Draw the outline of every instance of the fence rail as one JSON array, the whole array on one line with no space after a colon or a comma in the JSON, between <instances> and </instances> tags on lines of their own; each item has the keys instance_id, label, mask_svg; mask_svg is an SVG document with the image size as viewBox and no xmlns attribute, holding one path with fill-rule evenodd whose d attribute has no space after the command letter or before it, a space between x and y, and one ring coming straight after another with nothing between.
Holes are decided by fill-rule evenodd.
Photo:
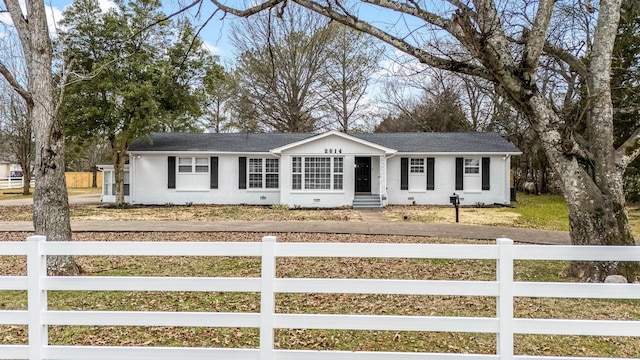
<instances>
[{"instance_id":1,"label":"fence rail","mask_svg":"<svg viewBox=\"0 0 640 360\"><path fill-rule=\"evenodd\" d=\"M0 178L0 190L21 189L22 189L24 184L24 180L22 177L16 178L18 177L10 177L6 178ZM31 178L30 187L34 187L35 185L35 180Z\"/></svg>"},{"instance_id":2,"label":"fence rail","mask_svg":"<svg viewBox=\"0 0 640 360\"><path fill-rule=\"evenodd\" d=\"M515 260L609 260L640 261L640 247L594 247L515 245L508 239L498 239L495 245L277 243L274 236L263 237L262 242L245 243L223 242L196 243L190 242L46 242L44 236L32 236L25 242L0 242L0 255L26 255L28 276L0 276L0 290L26 290L28 294L28 310L0 310L0 324L28 325L29 345L0 345L0 359L208 359L212 358L265 360L332 359L348 360L495 359L540 360L545 359L595 359L582 357L514 356L514 334L527 334L609 336L639 336L640 321L580 320L514 318L514 297L595 298L640 299L640 284L604 284L513 282L513 265ZM283 328L459 332L492 333L496 335L496 354L465 354L431 353L317 351L274 349L274 330ZM497 261L495 281L405 280L275 278L277 257L326 257L491 259ZM496 298L497 312L495 317L451 317L335 314L288 314L275 312L274 299L276 293L344 293L487 296ZM261 278L154 277L70 277L48 276L46 270L46 255L205 256L252 256L261 258ZM251 327L260 329L260 347L255 349L82 346L49 345L47 329L52 325L85 326L179 326L202 327ZM153 291L260 292L260 313L158 312L148 311L54 311L47 308L47 292L60 291Z\"/></svg>"}]
</instances>

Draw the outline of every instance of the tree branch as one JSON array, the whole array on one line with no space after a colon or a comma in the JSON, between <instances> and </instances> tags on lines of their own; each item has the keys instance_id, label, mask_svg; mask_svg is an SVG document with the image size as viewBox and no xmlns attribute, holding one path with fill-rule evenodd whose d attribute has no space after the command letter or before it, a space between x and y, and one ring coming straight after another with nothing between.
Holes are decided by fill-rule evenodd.
<instances>
[{"instance_id":1,"label":"tree branch","mask_svg":"<svg viewBox=\"0 0 640 360\"><path fill-rule=\"evenodd\" d=\"M30 106L33 105L33 99L31 94L28 90L21 86L17 80L8 68L0 60L0 73L6 80L9 84Z\"/></svg>"},{"instance_id":2,"label":"tree branch","mask_svg":"<svg viewBox=\"0 0 640 360\"><path fill-rule=\"evenodd\" d=\"M19 38L23 47L23 53L28 54L31 52L31 45L28 34L29 34L28 23L26 17L22 14L22 9L19 3L19 0L4 0L6 6L9 13L10 13L13 24L16 27Z\"/></svg>"},{"instance_id":3,"label":"tree branch","mask_svg":"<svg viewBox=\"0 0 640 360\"><path fill-rule=\"evenodd\" d=\"M629 106L621 108L618 108L614 109L615 114L621 115L625 115L632 114L636 112L640 111L640 105L637 105L633 106Z\"/></svg>"},{"instance_id":4,"label":"tree branch","mask_svg":"<svg viewBox=\"0 0 640 360\"><path fill-rule=\"evenodd\" d=\"M177 11L173 13L162 18L160 18L152 22L148 25L144 27L132 35L131 38L134 38L152 27L156 25L171 19L175 16L179 15L180 14L197 5L201 4L201 0L194 0L193 2L181 8Z\"/></svg>"},{"instance_id":5,"label":"tree branch","mask_svg":"<svg viewBox=\"0 0 640 360\"><path fill-rule=\"evenodd\" d=\"M543 50L547 54L564 62L569 65L570 69L577 72L581 77L581 78L586 79L588 75L587 69L584 63L577 57L567 52L563 49L555 45L548 42L545 42Z\"/></svg>"},{"instance_id":6,"label":"tree branch","mask_svg":"<svg viewBox=\"0 0 640 360\"><path fill-rule=\"evenodd\" d=\"M211 0L212 3L221 10L226 13L230 13L236 16L245 18L256 14L264 10L274 7L279 4L287 0L269 0L252 7L245 10L241 10L227 6L223 4L216 0Z\"/></svg>"},{"instance_id":7,"label":"tree branch","mask_svg":"<svg viewBox=\"0 0 640 360\"><path fill-rule=\"evenodd\" d=\"M550 22L551 16L553 12L553 4L556 0L541 0L538 9L532 28L527 34L522 65L524 75L529 77L528 81L534 84L536 76L536 71L541 55L543 51L547 32Z\"/></svg>"},{"instance_id":8,"label":"tree branch","mask_svg":"<svg viewBox=\"0 0 640 360\"><path fill-rule=\"evenodd\" d=\"M292 0L302 6L359 31L369 34L381 40L414 57L421 62L434 67L444 70L458 72L479 77L491 81L495 81L494 76L488 71L482 67L466 62L452 60L435 56L418 47L411 44L406 41L354 17L349 15L341 14L329 6L324 6L312 0ZM211 0L213 4L223 11L241 17L248 17L257 13L263 10L268 9L277 5L286 0L270 0L245 10L241 10L224 5L217 0ZM375 5L383 3L391 7L392 2L385 0L365 0ZM449 26L453 23L447 22Z\"/></svg>"},{"instance_id":9,"label":"tree branch","mask_svg":"<svg viewBox=\"0 0 640 360\"><path fill-rule=\"evenodd\" d=\"M468 6L462 2L458 0L445 0L454 6L468 13L473 13L472 9Z\"/></svg>"},{"instance_id":10,"label":"tree branch","mask_svg":"<svg viewBox=\"0 0 640 360\"><path fill-rule=\"evenodd\" d=\"M640 155L640 128L637 128L632 134L622 145L615 150L616 164L624 169L636 158Z\"/></svg>"},{"instance_id":11,"label":"tree branch","mask_svg":"<svg viewBox=\"0 0 640 360\"><path fill-rule=\"evenodd\" d=\"M75 59L71 59L62 70L62 76L60 82L60 87L58 99L57 104L56 102L54 113L57 118L63 102L64 100L66 83L71 71L75 65L76 61Z\"/></svg>"}]
</instances>

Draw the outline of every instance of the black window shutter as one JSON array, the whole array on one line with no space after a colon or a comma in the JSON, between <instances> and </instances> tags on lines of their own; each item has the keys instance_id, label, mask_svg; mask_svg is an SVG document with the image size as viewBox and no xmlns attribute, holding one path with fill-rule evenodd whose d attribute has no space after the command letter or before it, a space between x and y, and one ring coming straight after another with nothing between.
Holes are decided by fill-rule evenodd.
<instances>
[{"instance_id":1,"label":"black window shutter","mask_svg":"<svg viewBox=\"0 0 640 360\"><path fill-rule=\"evenodd\" d=\"M210 160L210 189L218 189L218 157L211 157Z\"/></svg>"},{"instance_id":2,"label":"black window shutter","mask_svg":"<svg viewBox=\"0 0 640 360\"><path fill-rule=\"evenodd\" d=\"M464 188L464 159L460 157L456 157L456 164L455 185L455 190L463 190Z\"/></svg>"},{"instance_id":3,"label":"black window shutter","mask_svg":"<svg viewBox=\"0 0 640 360\"><path fill-rule=\"evenodd\" d=\"M168 188L171 189L175 189L176 187L176 157L174 156L169 156L168 159Z\"/></svg>"},{"instance_id":4,"label":"black window shutter","mask_svg":"<svg viewBox=\"0 0 640 360\"><path fill-rule=\"evenodd\" d=\"M246 168L247 158L245 157L239 157L239 189L246 189L246 176L247 166Z\"/></svg>"},{"instance_id":5,"label":"black window shutter","mask_svg":"<svg viewBox=\"0 0 640 360\"><path fill-rule=\"evenodd\" d=\"M435 173L434 175L435 167L435 158L427 158L426 164L427 166L426 170L427 174L426 173L427 179L427 190L434 190L435 188Z\"/></svg>"},{"instance_id":6,"label":"black window shutter","mask_svg":"<svg viewBox=\"0 0 640 360\"><path fill-rule=\"evenodd\" d=\"M401 190L408 190L408 173L409 169L408 162L409 164L408 158L401 158Z\"/></svg>"},{"instance_id":7,"label":"black window shutter","mask_svg":"<svg viewBox=\"0 0 640 360\"><path fill-rule=\"evenodd\" d=\"M482 160L482 190L490 190L490 158L488 157L483 157Z\"/></svg>"}]
</instances>

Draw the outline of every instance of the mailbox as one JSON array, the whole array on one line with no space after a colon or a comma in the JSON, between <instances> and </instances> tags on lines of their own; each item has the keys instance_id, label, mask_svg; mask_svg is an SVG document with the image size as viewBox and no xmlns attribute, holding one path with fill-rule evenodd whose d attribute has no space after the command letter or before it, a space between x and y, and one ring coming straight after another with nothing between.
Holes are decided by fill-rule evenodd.
<instances>
[{"instance_id":1,"label":"mailbox","mask_svg":"<svg viewBox=\"0 0 640 360\"><path fill-rule=\"evenodd\" d=\"M456 223L460 222L459 221L459 212L460 198L458 194L454 193L450 197L450 203L455 206L456 216Z\"/></svg>"}]
</instances>

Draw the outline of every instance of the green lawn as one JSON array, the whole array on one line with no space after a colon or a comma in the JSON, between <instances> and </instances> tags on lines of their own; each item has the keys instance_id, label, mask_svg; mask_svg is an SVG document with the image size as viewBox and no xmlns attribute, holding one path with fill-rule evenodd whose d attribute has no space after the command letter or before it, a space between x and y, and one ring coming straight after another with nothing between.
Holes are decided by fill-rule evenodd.
<instances>
[{"instance_id":1,"label":"green lawn","mask_svg":"<svg viewBox=\"0 0 640 360\"><path fill-rule=\"evenodd\" d=\"M503 212L512 212L520 215L515 221L515 225L521 227L569 231L568 214L568 209L564 200L561 196L553 195L532 195L518 194L517 200L514 204L516 208L509 208L499 209Z\"/></svg>"}]
</instances>

